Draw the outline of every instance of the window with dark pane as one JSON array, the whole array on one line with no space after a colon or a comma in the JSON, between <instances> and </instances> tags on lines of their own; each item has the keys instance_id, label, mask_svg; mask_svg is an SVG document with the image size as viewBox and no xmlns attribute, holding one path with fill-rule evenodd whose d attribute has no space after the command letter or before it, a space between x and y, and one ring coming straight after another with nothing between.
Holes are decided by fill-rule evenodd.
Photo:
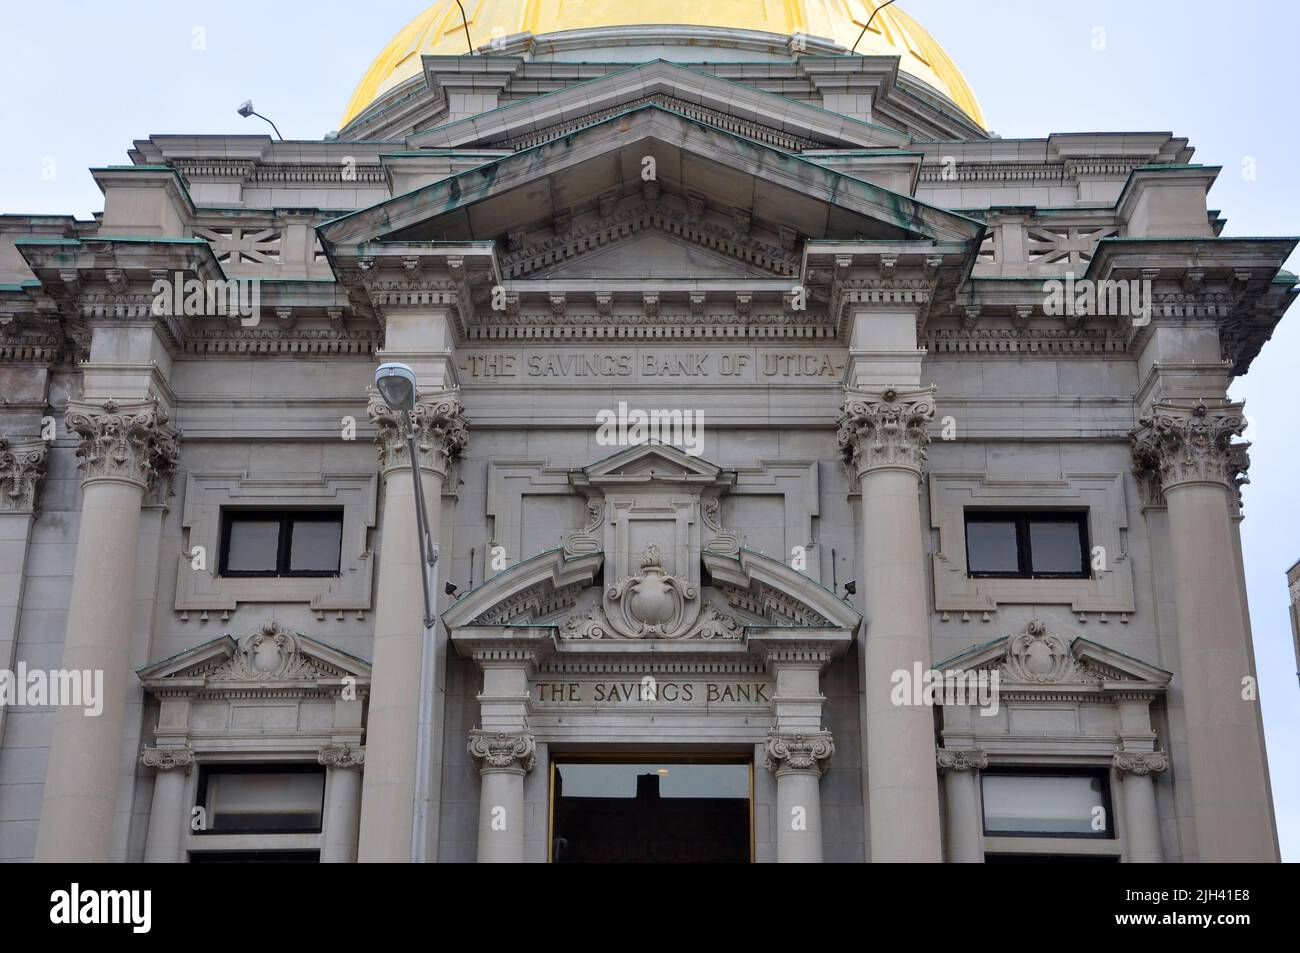
<instances>
[{"instance_id":1,"label":"window with dark pane","mask_svg":"<svg viewBox=\"0 0 1300 953\"><path fill-rule=\"evenodd\" d=\"M343 515L341 510L324 510L264 511L260 510L225 510L222 517L222 548L219 571L222 576L247 577L333 576L339 574Z\"/></svg>"},{"instance_id":2,"label":"window with dark pane","mask_svg":"<svg viewBox=\"0 0 1300 953\"><path fill-rule=\"evenodd\" d=\"M1109 790L1105 775L1100 772L1002 771L992 770L981 773L985 834L999 836L1032 836L1106 838L1113 837Z\"/></svg>"},{"instance_id":3,"label":"window with dark pane","mask_svg":"<svg viewBox=\"0 0 1300 953\"><path fill-rule=\"evenodd\" d=\"M965 526L968 575L975 577L1031 578L1089 578L1090 570L1086 512L1037 510L1015 511L972 509L965 510Z\"/></svg>"},{"instance_id":4,"label":"window with dark pane","mask_svg":"<svg viewBox=\"0 0 1300 953\"><path fill-rule=\"evenodd\" d=\"M206 819L204 833L320 833L322 826L325 769L317 765L245 765L206 765L200 772L197 804L204 808Z\"/></svg>"}]
</instances>

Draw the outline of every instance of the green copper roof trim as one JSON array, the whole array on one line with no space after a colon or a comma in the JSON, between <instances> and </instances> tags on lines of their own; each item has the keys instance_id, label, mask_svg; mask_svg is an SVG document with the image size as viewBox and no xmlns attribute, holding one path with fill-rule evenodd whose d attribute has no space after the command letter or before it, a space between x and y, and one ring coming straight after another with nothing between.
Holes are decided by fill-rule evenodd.
<instances>
[{"instance_id":1,"label":"green copper roof trim","mask_svg":"<svg viewBox=\"0 0 1300 953\"><path fill-rule=\"evenodd\" d=\"M834 181L861 196L877 194L885 198L881 203L867 199L871 205L896 205L904 203L935 212L942 216L961 220L976 227L981 234L986 227L983 222L905 194L895 192L827 167L797 154L785 152L768 144L715 127L668 107L655 103L646 103L633 106L562 136L501 157L473 168L462 171L403 195L393 197L368 208L344 215L316 226L321 229L354 216L366 214L396 201L412 204L416 197L431 189L450 189L461 177L484 174L493 166L554 147L557 141L567 139L640 112L658 111L764 152L773 154L783 161L802 164L813 170L821 177L834 177ZM443 203L441 209L429 209L429 218L437 217L487 197L481 196L466 201L462 191L459 197ZM892 221L884 221L906 231L914 231L911 218L900 214L895 207ZM830 204L838 204L834 197L838 189L827 185L832 195ZM418 223L413 222L399 228L408 228Z\"/></svg>"}]
</instances>

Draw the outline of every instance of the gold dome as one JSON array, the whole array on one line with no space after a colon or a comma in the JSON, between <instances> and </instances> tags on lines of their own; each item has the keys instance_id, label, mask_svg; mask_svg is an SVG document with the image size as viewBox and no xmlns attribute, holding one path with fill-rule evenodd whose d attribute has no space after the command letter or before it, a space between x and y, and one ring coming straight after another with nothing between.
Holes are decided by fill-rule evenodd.
<instances>
[{"instance_id":1,"label":"gold dome","mask_svg":"<svg viewBox=\"0 0 1300 953\"><path fill-rule=\"evenodd\" d=\"M628 0L462 0L469 23L470 38L480 47L494 38L528 31L535 35L597 27L641 25L652 18L654 25L690 25L744 29L787 35L797 33L826 38L851 49L879 0L658 0L650 6ZM469 52L457 0L438 0L403 28L382 51L362 78L345 112L341 125L348 123L384 93L421 72L421 55L457 55ZM867 55L899 55L901 70L919 79L946 96L982 128L985 124L976 97L955 64L933 37L895 5L882 8L857 50Z\"/></svg>"}]
</instances>

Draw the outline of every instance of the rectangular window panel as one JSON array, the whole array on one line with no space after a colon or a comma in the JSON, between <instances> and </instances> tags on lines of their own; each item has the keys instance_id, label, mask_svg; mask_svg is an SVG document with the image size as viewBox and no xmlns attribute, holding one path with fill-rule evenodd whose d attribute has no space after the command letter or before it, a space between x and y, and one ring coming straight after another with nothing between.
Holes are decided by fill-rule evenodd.
<instances>
[{"instance_id":1,"label":"rectangular window panel","mask_svg":"<svg viewBox=\"0 0 1300 953\"><path fill-rule=\"evenodd\" d=\"M200 788L201 804L206 810L207 831L214 833L308 833L321 831L325 774L323 769L297 770L264 770L245 767L205 769Z\"/></svg>"},{"instance_id":2,"label":"rectangular window panel","mask_svg":"<svg viewBox=\"0 0 1300 953\"><path fill-rule=\"evenodd\" d=\"M1032 555L1032 569L1035 574L1082 574L1085 569L1081 536L1081 527L1078 521L1053 521L1031 520L1029 524L1030 548Z\"/></svg>"},{"instance_id":3,"label":"rectangular window panel","mask_svg":"<svg viewBox=\"0 0 1300 953\"><path fill-rule=\"evenodd\" d=\"M610 762L558 761L552 764L551 861L558 863L606 862L741 863L752 861L751 767L748 762L701 759L697 761L644 761Z\"/></svg>"},{"instance_id":4,"label":"rectangular window panel","mask_svg":"<svg viewBox=\"0 0 1300 953\"><path fill-rule=\"evenodd\" d=\"M290 559L289 566L291 572L337 572L339 567L342 527L341 520L296 520L292 522Z\"/></svg>"},{"instance_id":5,"label":"rectangular window panel","mask_svg":"<svg viewBox=\"0 0 1300 953\"><path fill-rule=\"evenodd\" d=\"M1016 836L1112 837L1110 804L1104 778L1100 775L1044 774L1040 775L985 772L982 776L985 834Z\"/></svg>"},{"instance_id":6,"label":"rectangular window panel","mask_svg":"<svg viewBox=\"0 0 1300 953\"><path fill-rule=\"evenodd\" d=\"M274 573L277 567L280 525L279 520L268 520L240 518L231 522L226 554L226 563L229 570L241 572L263 572Z\"/></svg>"},{"instance_id":7,"label":"rectangular window panel","mask_svg":"<svg viewBox=\"0 0 1300 953\"><path fill-rule=\"evenodd\" d=\"M969 572L982 573L1001 573L1014 574L1019 572L1019 561L1016 524L1012 521L1000 522L979 520L969 522L966 529Z\"/></svg>"},{"instance_id":8,"label":"rectangular window panel","mask_svg":"<svg viewBox=\"0 0 1300 953\"><path fill-rule=\"evenodd\" d=\"M338 510L299 510L279 512L230 510L223 512L223 536L220 575L235 577L331 576L339 574L343 523L343 513Z\"/></svg>"},{"instance_id":9,"label":"rectangular window panel","mask_svg":"<svg viewBox=\"0 0 1300 953\"><path fill-rule=\"evenodd\" d=\"M1090 574L1087 545L1087 513L1074 511L1003 511L968 509L965 514L968 575L1016 578L1088 578Z\"/></svg>"}]
</instances>

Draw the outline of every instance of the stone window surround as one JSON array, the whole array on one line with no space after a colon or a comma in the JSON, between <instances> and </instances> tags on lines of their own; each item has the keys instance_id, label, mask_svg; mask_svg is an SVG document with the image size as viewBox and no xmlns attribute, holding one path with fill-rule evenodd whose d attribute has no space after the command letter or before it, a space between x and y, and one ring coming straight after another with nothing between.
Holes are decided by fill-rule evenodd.
<instances>
[{"instance_id":1,"label":"stone window surround","mask_svg":"<svg viewBox=\"0 0 1300 953\"><path fill-rule=\"evenodd\" d=\"M1001 604L1069 605L1080 621L1086 621L1089 613L1099 613L1101 622L1118 613L1121 624L1135 611L1132 568L1127 549L1127 511L1123 473L1069 473L1062 476L995 476L970 472L931 473L929 478L931 525L938 533L938 545L932 557L935 611L943 614L960 613L964 622L977 612L986 623ZM966 572L965 509L974 506L1002 509L1087 509L1090 548L1102 547L1107 555L1106 569L1087 579L970 578Z\"/></svg>"},{"instance_id":2,"label":"stone window surround","mask_svg":"<svg viewBox=\"0 0 1300 953\"><path fill-rule=\"evenodd\" d=\"M182 527L188 531L177 576L175 609L179 612L233 612L240 603L308 603L320 618L328 610L362 612L371 609L373 576L369 534L376 521L378 472L279 473L253 476L245 472L189 472L186 482ZM306 505L341 507L344 513L339 575L327 577L222 577L215 575L220 557L221 512L223 508L253 506L283 509ZM194 546L205 546L207 570L194 570L184 553L194 553Z\"/></svg>"}]
</instances>

